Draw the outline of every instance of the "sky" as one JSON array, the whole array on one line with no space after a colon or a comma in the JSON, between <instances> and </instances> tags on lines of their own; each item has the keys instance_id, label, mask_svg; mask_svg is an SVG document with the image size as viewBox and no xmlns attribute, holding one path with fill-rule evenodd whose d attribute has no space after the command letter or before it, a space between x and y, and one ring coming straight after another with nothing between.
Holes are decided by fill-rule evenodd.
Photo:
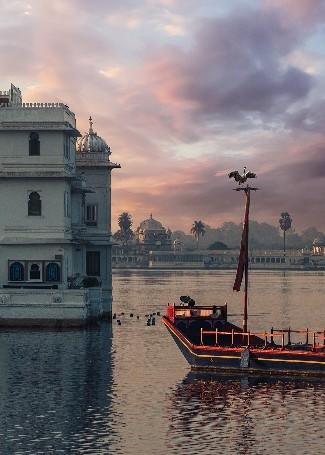
<instances>
[{"instance_id":1,"label":"sky","mask_svg":"<svg viewBox=\"0 0 325 455\"><path fill-rule=\"evenodd\" d=\"M167 227L189 231L193 221L200 219L214 228L226 221L240 222L243 217L243 200L227 177L228 171L247 168L257 173L256 185L261 189L253 197L252 218L277 225L281 211L288 211L293 219L293 225L298 232L310 225L325 230L325 72L325 2L321 0L181 0L0 0L1 15L0 36L1 74L1 89L8 89L11 82L22 89L24 102L65 102L77 116L77 126L82 133L87 132L89 115L93 117L95 131L112 147L111 161L121 163L122 169L113 171L112 210L114 230L119 212L127 211L133 215L134 228L151 213Z\"/></svg>"}]
</instances>

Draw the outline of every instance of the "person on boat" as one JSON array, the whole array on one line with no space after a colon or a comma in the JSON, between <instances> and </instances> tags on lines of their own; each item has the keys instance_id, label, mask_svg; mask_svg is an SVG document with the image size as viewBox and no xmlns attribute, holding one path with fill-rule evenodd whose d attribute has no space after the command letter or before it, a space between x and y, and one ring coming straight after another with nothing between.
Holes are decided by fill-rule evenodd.
<instances>
[{"instance_id":1,"label":"person on boat","mask_svg":"<svg viewBox=\"0 0 325 455\"><path fill-rule=\"evenodd\" d=\"M188 304L189 308L193 308L195 305L195 300L191 298L190 298L188 302Z\"/></svg>"},{"instance_id":2,"label":"person on boat","mask_svg":"<svg viewBox=\"0 0 325 455\"><path fill-rule=\"evenodd\" d=\"M211 317L214 318L219 318L221 316L221 312L220 308L218 308L215 304L212 308L212 312Z\"/></svg>"}]
</instances>

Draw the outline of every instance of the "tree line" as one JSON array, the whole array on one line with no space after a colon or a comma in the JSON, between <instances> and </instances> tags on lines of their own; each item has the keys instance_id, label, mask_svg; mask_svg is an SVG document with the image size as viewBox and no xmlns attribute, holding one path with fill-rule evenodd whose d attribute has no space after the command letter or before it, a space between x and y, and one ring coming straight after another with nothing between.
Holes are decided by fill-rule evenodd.
<instances>
[{"instance_id":1,"label":"tree line","mask_svg":"<svg viewBox=\"0 0 325 455\"><path fill-rule=\"evenodd\" d=\"M287 212L281 212L279 220L279 226L274 226L268 223L253 221L250 222L250 247L254 249L283 249L285 253L287 248L297 249L302 248L310 248L315 238L325 238L324 234L315 227L310 227L299 233L295 232L291 215ZM242 224L229 221L224 222L221 226L214 228L205 223L201 220L195 220L187 232L179 230L172 232L172 240L179 239L183 244L185 249L195 250L196 249L216 249L239 248L242 234ZM132 215L127 212L122 212L118 218L118 224L119 228L114 234L113 238L125 246L131 243L135 236L134 232L132 229L133 222Z\"/></svg>"}]
</instances>

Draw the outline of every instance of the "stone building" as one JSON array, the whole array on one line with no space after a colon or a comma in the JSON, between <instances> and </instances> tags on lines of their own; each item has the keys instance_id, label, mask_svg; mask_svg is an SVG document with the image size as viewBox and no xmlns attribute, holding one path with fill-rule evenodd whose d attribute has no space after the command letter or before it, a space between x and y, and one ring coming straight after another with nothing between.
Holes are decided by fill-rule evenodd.
<instances>
[{"instance_id":1,"label":"stone building","mask_svg":"<svg viewBox=\"0 0 325 455\"><path fill-rule=\"evenodd\" d=\"M168 251L172 250L172 241L171 236L172 234L170 230L163 227L162 223L154 219L151 214L149 218L141 222L139 226L136 231L136 240L140 250L144 252L148 252L153 250L157 251L158 250Z\"/></svg>"},{"instance_id":2,"label":"stone building","mask_svg":"<svg viewBox=\"0 0 325 455\"><path fill-rule=\"evenodd\" d=\"M111 269L111 170L120 166L110 161L110 148L93 130L91 118L89 132L82 137L77 129L75 116L64 103L23 103L20 91L12 85L10 90L0 92L0 252L0 324L13 325L80 325L92 318L110 316L112 300Z\"/></svg>"}]
</instances>

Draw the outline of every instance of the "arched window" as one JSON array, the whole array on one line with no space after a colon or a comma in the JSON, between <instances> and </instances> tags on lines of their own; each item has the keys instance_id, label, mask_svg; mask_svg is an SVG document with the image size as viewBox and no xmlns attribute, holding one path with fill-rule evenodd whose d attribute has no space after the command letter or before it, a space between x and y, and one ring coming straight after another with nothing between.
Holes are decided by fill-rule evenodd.
<instances>
[{"instance_id":1,"label":"arched window","mask_svg":"<svg viewBox=\"0 0 325 455\"><path fill-rule=\"evenodd\" d=\"M24 267L22 263L18 262L14 262L10 264L9 273L9 281L24 281Z\"/></svg>"},{"instance_id":2,"label":"arched window","mask_svg":"<svg viewBox=\"0 0 325 455\"><path fill-rule=\"evenodd\" d=\"M33 132L30 134L29 141L29 155L32 156L39 156L40 154L40 147L39 134L35 132Z\"/></svg>"},{"instance_id":3,"label":"arched window","mask_svg":"<svg viewBox=\"0 0 325 455\"><path fill-rule=\"evenodd\" d=\"M41 199L39 193L35 192L31 192L33 193L30 193L28 203L28 215L31 216L41 216Z\"/></svg>"},{"instance_id":4,"label":"arched window","mask_svg":"<svg viewBox=\"0 0 325 455\"><path fill-rule=\"evenodd\" d=\"M41 274L40 265L37 263L32 263L29 268L29 279L32 280L40 280L41 278Z\"/></svg>"},{"instance_id":5,"label":"arched window","mask_svg":"<svg viewBox=\"0 0 325 455\"><path fill-rule=\"evenodd\" d=\"M57 282L60 281L60 267L57 263L51 262L53 263L49 263L46 267L46 281L53 281Z\"/></svg>"}]
</instances>

